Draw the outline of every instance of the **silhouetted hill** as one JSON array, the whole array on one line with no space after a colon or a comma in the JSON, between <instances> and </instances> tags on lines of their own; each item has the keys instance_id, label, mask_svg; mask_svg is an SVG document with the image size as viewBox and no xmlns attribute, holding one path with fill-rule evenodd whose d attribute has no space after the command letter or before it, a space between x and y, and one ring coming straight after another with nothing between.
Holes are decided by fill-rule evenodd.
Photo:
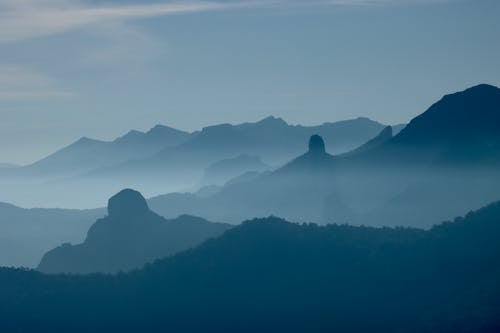
<instances>
[{"instance_id":1,"label":"silhouetted hill","mask_svg":"<svg viewBox=\"0 0 500 333\"><path fill-rule=\"evenodd\" d=\"M133 130L111 142L105 141L95 140L84 137L39 161L36 162L23 168L25 173L44 176L48 175L61 177L71 175L76 175L82 172L101 167L109 166L130 160L144 158L157 152L166 147L180 144L189 138L190 134L173 128L161 125L157 125L145 133Z\"/></svg>"},{"instance_id":2,"label":"silhouetted hill","mask_svg":"<svg viewBox=\"0 0 500 333\"><path fill-rule=\"evenodd\" d=\"M334 157L326 152L324 139L319 135L315 134L310 137L308 145L308 151L304 154L296 158L287 164L275 173L297 172L300 173L314 173L320 171L329 171L329 169L333 167Z\"/></svg>"},{"instance_id":3,"label":"silhouetted hill","mask_svg":"<svg viewBox=\"0 0 500 333\"><path fill-rule=\"evenodd\" d=\"M347 151L356 147L375 136L383 129L384 125L367 118L359 118L314 126L290 125L280 118L268 117L259 122L235 125L225 124L206 127L197 135L183 144L180 149L199 152L208 150L217 156L230 157L240 154L257 155L273 164L280 164L299 154L303 148L303 144L311 135L318 134L331 143L328 148L330 153L337 153Z\"/></svg>"},{"instance_id":4,"label":"silhouetted hill","mask_svg":"<svg viewBox=\"0 0 500 333\"><path fill-rule=\"evenodd\" d=\"M233 125L227 124L211 126L190 134L162 126L158 126L145 133L133 131L111 142L106 142L84 138L31 165L11 170L3 170L0 174L0 183L4 191L0 195L0 200L27 206L85 208L98 206L112 194L124 187L141 188L145 195L150 196L177 191L190 191L198 187L205 169L218 161L241 155L259 156L263 160L274 167L282 165L302 153L304 144L312 134L319 134L329 142L328 149L329 153L345 152L372 138L383 129L384 125L366 118L360 118L315 126L290 125L280 118L269 117L257 122ZM65 196L59 195L64 191Z\"/></svg>"},{"instance_id":5,"label":"silhouetted hill","mask_svg":"<svg viewBox=\"0 0 500 333\"><path fill-rule=\"evenodd\" d=\"M86 231L95 219L103 214L103 210L99 209L88 210L46 209L37 208L27 209L4 203L0 203L0 266L16 266L35 267L39 262L44 253L50 249L64 242L80 242L84 239Z\"/></svg>"},{"instance_id":6,"label":"silhouetted hill","mask_svg":"<svg viewBox=\"0 0 500 333\"><path fill-rule=\"evenodd\" d=\"M399 132L405 128L407 124L398 124L390 126L392 127L393 135L397 135Z\"/></svg>"},{"instance_id":7,"label":"silhouetted hill","mask_svg":"<svg viewBox=\"0 0 500 333\"><path fill-rule=\"evenodd\" d=\"M373 153L379 155L383 161L393 155L398 155L398 160L413 163L477 163L499 163L500 159L500 88L483 84L462 91L447 95L430 107L427 111L416 117L398 134L384 146Z\"/></svg>"},{"instance_id":8,"label":"silhouetted hill","mask_svg":"<svg viewBox=\"0 0 500 333\"><path fill-rule=\"evenodd\" d=\"M376 228L335 225L321 227L313 224L295 224L273 217L249 221L196 248L151 264L141 271L115 276L45 276L35 272L5 269L0 269L0 314L3 330L67 332L113 331L128 332L146 331L151 332L386 332L490 332L497 332L500 327L500 271L497 264L500 259L500 202L426 231L403 228Z\"/></svg>"},{"instance_id":9,"label":"silhouetted hill","mask_svg":"<svg viewBox=\"0 0 500 333\"><path fill-rule=\"evenodd\" d=\"M346 156L359 154L376 148L379 147L388 142L393 138L393 130L391 126L387 126L375 137L359 147L351 151L344 154L344 158Z\"/></svg>"},{"instance_id":10,"label":"silhouetted hill","mask_svg":"<svg viewBox=\"0 0 500 333\"><path fill-rule=\"evenodd\" d=\"M365 118L361 118L333 123L327 123L317 126L290 125L280 119L269 117L257 122L234 125L224 124L207 127L195 133L184 143L173 147L168 147L147 158L130 161L96 169L74 179L70 183L64 185L80 188L85 193L89 191L90 184L96 190L92 192L110 195L110 189L127 187L143 189L144 193L149 196L178 191L188 191L199 186L204 170L213 163L241 155L259 156L263 161L274 166L282 165L303 152L304 144L312 134L319 134L330 140L328 152L346 151L372 138L383 129L384 125ZM106 198L99 197L93 199L101 201Z\"/></svg>"},{"instance_id":11,"label":"silhouetted hill","mask_svg":"<svg viewBox=\"0 0 500 333\"><path fill-rule=\"evenodd\" d=\"M151 211L142 195L137 191L126 189L111 197L108 204L108 216L99 220L91 226L83 243L76 245L64 244L46 253L42 259L37 269L42 272L49 273L82 273L103 272L112 273L140 268L146 263L195 246L209 238L218 236L228 229L228 225L217 223L212 223L200 218L184 215L172 220L167 220Z\"/></svg>"},{"instance_id":12,"label":"silhouetted hill","mask_svg":"<svg viewBox=\"0 0 500 333\"><path fill-rule=\"evenodd\" d=\"M307 219L314 222L321 222L323 215L323 206L324 198L328 193L330 186L327 180L335 163L335 158L326 152L325 143L320 135L312 135L309 141L307 152L298 157L283 167L271 172L255 175L244 181L237 181L229 182L211 196L204 197L188 194L174 194L152 197L149 201L154 210L165 216L171 217L181 212L202 216L211 219L230 223L234 223L257 216L278 215L295 221Z\"/></svg>"},{"instance_id":13,"label":"silhouetted hill","mask_svg":"<svg viewBox=\"0 0 500 333\"><path fill-rule=\"evenodd\" d=\"M337 222L357 224L392 225L404 221L409 226L428 227L445 219L465 213L472 207L483 205L500 197L500 172L497 165L500 161L499 131L496 118L500 112L499 88L483 85L446 96L413 121L393 138L390 128L386 128L359 148L344 154L332 156L320 149L318 154L308 152L270 174L239 184L228 184L211 197L202 199L186 195L156 197L153 201L155 210L168 215L165 207L221 221L236 223L242 219L273 214L292 220L306 220L326 223ZM472 124L475 129L467 131Z\"/></svg>"},{"instance_id":14,"label":"silhouetted hill","mask_svg":"<svg viewBox=\"0 0 500 333\"><path fill-rule=\"evenodd\" d=\"M426 144L435 145L452 141L460 143L470 140L476 140L483 137L492 138L498 138L500 135L500 89L494 86L485 84L481 84L462 91L444 96L441 100L432 105L427 111L415 118L399 133L394 140L395 143L415 144L421 145Z\"/></svg>"}]
</instances>

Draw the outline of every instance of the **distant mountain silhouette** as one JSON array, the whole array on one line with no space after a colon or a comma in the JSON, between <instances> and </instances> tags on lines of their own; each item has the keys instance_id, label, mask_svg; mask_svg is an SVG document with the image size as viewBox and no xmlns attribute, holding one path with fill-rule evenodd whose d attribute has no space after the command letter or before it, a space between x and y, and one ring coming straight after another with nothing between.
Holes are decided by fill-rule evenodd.
<instances>
[{"instance_id":1,"label":"distant mountain silhouette","mask_svg":"<svg viewBox=\"0 0 500 333\"><path fill-rule=\"evenodd\" d=\"M46 253L42 259L37 269L42 272L49 273L89 273L96 272L115 273L121 271L127 271L142 267L144 264L189 248L195 246L209 238L218 236L228 229L229 225L218 223L212 223L200 218L184 215L172 220L166 220L150 210L144 198L139 192L129 189L125 189L109 199L108 208L108 216L99 220L91 226L83 243L76 245L64 244Z\"/></svg>"},{"instance_id":2,"label":"distant mountain silhouette","mask_svg":"<svg viewBox=\"0 0 500 333\"><path fill-rule=\"evenodd\" d=\"M354 155L355 154L359 154L373 149L379 147L388 142L393 138L393 129L391 126L387 126L375 137L359 147L351 151L344 154L344 156Z\"/></svg>"},{"instance_id":3,"label":"distant mountain silhouette","mask_svg":"<svg viewBox=\"0 0 500 333\"><path fill-rule=\"evenodd\" d=\"M85 208L98 206L114 193L123 187L140 188L148 196L177 191L191 191L199 186L205 169L215 162L241 155L258 156L270 166L279 167L303 152L303 144L312 134L320 134L328 143L328 153L344 152L356 147L377 135L385 126L367 118L359 118L314 126L289 125L281 118L268 117L257 122L232 125L224 124L205 127L200 131L188 133L163 126L157 126L145 133L132 131L114 141L108 142L84 138L30 165L12 169L2 169L0 173L0 185L4 190L0 200L25 206L62 207L74 207ZM230 174L226 180L238 176ZM64 190L65 196L60 195ZM65 191L71 187L72 191Z\"/></svg>"},{"instance_id":4,"label":"distant mountain silhouette","mask_svg":"<svg viewBox=\"0 0 500 333\"><path fill-rule=\"evenodd\" d=\"M500 89L483 84L455 94L447 95L393 137L389 126L362 146L347 153L334 156L328 155L318 143L317 149L310 151L271 173L247 182L225 186L210 197L201 199L187 195L172 195L156 197L151 201L157 211L167 215L166 206L208 218L235 223L239 220L272 214L292 220L306 220L326 223L337 222L358 224L391 225L404 222L409 226L427 227L444 219L463 214L472 207L483 205L500 197L500 172L497 166L500 161L500 132L497 120L500 110Z\"/></svg>"},{"instance_id":5,"label":"distant mountain silhouette","mask_svg":"<svg viewBox=\"0 0 500 333\"><path fill-rule=\"evenodd\" d=\"M50 155L45 158L23 168L25 173L45 176L49 175L58 177L78 174L82 172L102 167L118 164L130 160L144 158L157 152L166 147L173 146L180 144L188 139L191 134L173 128L161 125L157 125L145 133L133 130L113 141L101 141L83 137L72 144Z\"/></svg>"},{"instance_id":6,"label":"distant mountain silhouette","mask_svg":"<svg viewBox=\"0 0 500 333\"><path fill-rule=\"evenodd\" d=\"M52 196L58 204L62 201L70 208L72 202L79 202L82 207L90 207L98 205L114 192L123 187L140 188L149 196L176 191L190 191L198 187L204 171L210 165L219 161L241 155L259 156L265 163L276 167L286 163L292 158L303 152L304 144L312 134L320 134L329 144L327 149L330 153L347 151L374 137L383 129L384 125L366 118L360 118L315 126L290 125L280 118L269 117L257 122L233 125L229 124L210 126L192 134L183 143L165 148L144 158L137 158L93 169L68 179L58 180L48 188L48 192L53 188L72 188L76 190L61 199L50 193L43 193L39 195L49 200Z\"/></svg>"},{"instance_id":7,"label":"distant mountain silhouette","mask_svg":"<svg viewBox=\"0 0 500 333\"><path fill-rule=\"evenodd\" d=\"M370 155L363 155L359 157L374 159L375 153L383 163L396 155L399 162L418 163L476 163L498 163L500 159L500 89L490 85L482 84L459 92L447 95L430 107L427 111L416 117L398 134L391 140Z\"/></svg>"},{"instance_id":8,"label":"distant mountain silhouette","mask_svg":"<svg viewBox=\"0 0 500 333\"><path fill-rule=\"evenodd\" d=\"M334 157L326 152L324 139L319 135L315 134L310 137L308 147L308 151L304 154L296 158L280 169L279 171L280 173L293 171L298 172L306 172L304 173L316 172L322 170L328 170L333 167Z\"/></svg>"},{"instance_id":9,"label":"distant mountain silhouette","mask_svg":"<svg viewBox=\"0 0 500 333\"><path fill-rule=\"evenodd\" d=\"M500 328L500 271L497 266L500 261L500 202L425 231L417 229L356 227L344 225L318 226L314 224L295 224L273 217L248 221L193 249L148 265L143 270L115 276L98 275L80 276L46 276L32 271L0 269L0 315L3 331L92 332L105 330L109 332L337 332L429 332L433 333L464 332L494 333Z\"/></svg>"},{"instance_id":10,"label":"distant mountain silhouette","mask_svg":"<svg viewBox=\"0 0 500 333\"><path fill-rule=\"evenodd\" d=\"M50 209L36 208L28 209L22 208L6 203L0 203L0 266L32 267L36 267L44 253L54 247L64 242L81 242L85 237L86 232L95 219L103 214L105 210L99 209L86 210L66 209Z\"/></svg>"},{"instance_id":11,"label":"distant mountain silhouette","mask_svg":"<svg viewBox=\"0 0 500 333\"><path fill-rule=\"evenodd\" d=\"M247 182L251 181L259 177L270 174L272 172L270 171L260 172L254 171L250 171L242 174L227 181L224 185L227 186L235 185L235 184Z\"/></svg>"},{"instance_id":12,"label":"distant mountain silhouette","mask_svg":"<svg viewBox=\"0 0 500 333\"><path fill-rule=\"evenodd\" d=\"M262 160L257 156L248 155L242 154L244 155L239 155L233 158L225 159L219 161L212 164L207 168L205 169L202 184L209 184L222 185L231 179L250 171L258 172L262 172L270 169L271 167L262 162Z\"/></svg>"},{"instance_id":13,"label":"distant mountain silhouette","mask_svg":"<svg viewBox=\"0 0 500 333\"><path fill-rule=\"evenodd\" d=\"M235 125L225 124L207 127L178 148L183 151L198 152L209 151L212 156L221 156L216 159L227 158L241 154L257 155L273 164L281 164L302 151L304 141L314 134L320 135L330 142L329 151L335 153L347 151L356 147L375 136L383 129L384 125L367 118L359 118L314 126L290 125L281 118L267 117L259 122ZM172 153L167 150L167 154Z\"/></svg>"},{"instance_id":14,"label":"distant mountain silhouette","mask_svg":"<svg viewBox=\"0 0 500 333\"><path fill-rule=\"evenodd\" d=\"M484 137L496 138L500 137L500 89L494 86L485 84L481 84L462 91L444 96L441 100L432 105L427 111L412 120L401 132L394 140L395 143L418 144L418 145L427 144L434 145L442 143L448 143L452 140L461 143L468 140L477 140Z\"/></svg>"},{"instance_id":15,"label":"distant mountain silhouette","mask_svg":"<svg viewBox=\"0 0 500 333\"><path fill-rule=\"evenodd\" d=\"M339 160L336 172L338 181L332 191L349 203L351 209L361 215L350 219L359 223L366 219L381 224L392 225L403 218L411 225L428 226L440 220L464 213L472 206L478 206L497 199L500 195L500 191L496 185L500 182L500 174L498 167L500 163L500 89L489 85L479 85L460 92L444 96L441 100L432 105L427 111L414 119L397 135L385 143L367 151L356 151ZM329 219L336 220L336 215L332 214Z\"/></svg>"},{"instance_id":16,"label":"distant mountain silhouette","mask_svg":"<svg viewBox=\"0 0 500 333\"><path fill-rule=\"evenodd\" d=\"M398 124L390 126L392 127L393 136L398 134L399 132L405 128L407 124Z\"/></svg>"},{"instance_id":17,"label":"distant mountain silhouette","mask_svg":"<svg viewBox=\"0 0 500 333\"><path fill-rule=\"evenodd\" d=\"M328 194L330 184L326 180L335 164L335 157L327 153L326 145L322 137L316 134L311 136L305 153L275 171L252 175L247 178L228 182L211 196L204 197L188 194L174 194L155 197L148 200L157 212L171 216L183 212L203 216L207 218L232 223L237 223L242 220L258 216L276 215L295 220L308 220L316 222L322 221L324 196Z\"/></svg>"}]
</instances>

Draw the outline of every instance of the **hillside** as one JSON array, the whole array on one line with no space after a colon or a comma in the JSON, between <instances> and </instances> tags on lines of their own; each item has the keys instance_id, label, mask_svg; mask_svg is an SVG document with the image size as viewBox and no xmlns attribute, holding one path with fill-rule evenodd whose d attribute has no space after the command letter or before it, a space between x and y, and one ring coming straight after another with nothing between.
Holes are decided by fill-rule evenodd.
<instances>
[{"instance_id":1,"label":"hillside","mask_svg":"<svg viewBox=\"0 0 500 333\"><path fill-rule=\"evenodd\" d=\"M500 110L500 89L486 85L480 85L444 97L415 119L394 137L390 128L385 128L375 137L350 152L334 156L328 155L330 141L322 137L326 147L320 154L311 154L310 150L269 174L254 178L247 182L226 186L208 198L199 198L182 194L161 196L152 199L155 210L168 215L166 207L173 207L187 213L227 222L236 223L240 220L258 216L276 215L295 221L307 220L320 223L332 223L369 224L377 226L392 226L404 221L406 226L427 228L440 221L464 214L472 207L484 205L500 198L500 174L498 167L500 160L500 131L497 120Z\"/></svg>"},{"instance_id":2,"label":"hillside","mask_svg":"<svg viewBox=\"0 0 500 333\"><path fill-rule=\"evenodd\" d=\"M107 216L98 220L91 226L83 243L75 245L66 243L46 253L37 268L40 272L49 273L70 273L79 274L100 272L105 273L116 273L140 268L145 264L190 248L195 246L210 238L218 236L228 229L229 225L218 223L212 223L201 218L184 215L172 220L166 220L150 210L145 200L139 192L129 189L121 191L109 199Z\"/></svg>"},{"instance_id":3,"label":"hillside","mask_svg":"<svg viewBox=\"0 0 500 333\"><path fill-rule=\"evenodd\" d=\"M236 331L241 332L329 332L334 330L344 332L496 332L500 326L500 289L497 282L500 278L500 270L497 264L500 259L500 203L496 203L448 223L441 224L427 231L402 228L375 228L334 225L322 227L312 224L293 224L277 218L258 219L249 221L194 249L152 264L140 271L116 276L46 276L35 272L6 269L0 269L0 312L3 328L24 331L40 330L81 332L105 329L126 332L142 331L157 332L168 330L178 332Z\"/></svg>"},{"instance_id":4,"label":"hillside","mask_svg":"<svg viewBox=\"0 0 500 333\"><path fill-rule=\"evenodd\" d=\"M48 209L36 208L28 209L19 207L5 203L0 203L0 266L14 266L35 267L38 263L45 252L54 247L66 242L80 242L85 238L85 234L87 230L96 218L102 215L104 211L100 209L85 210L67 209Z\"/></svg>"}]
</instances>

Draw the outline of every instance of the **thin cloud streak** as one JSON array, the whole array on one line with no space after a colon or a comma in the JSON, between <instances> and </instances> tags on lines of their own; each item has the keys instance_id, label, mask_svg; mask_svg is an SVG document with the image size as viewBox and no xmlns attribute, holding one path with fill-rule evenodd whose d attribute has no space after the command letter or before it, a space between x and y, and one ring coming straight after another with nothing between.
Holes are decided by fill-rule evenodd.
<instances>
[{"instance_id":1,"label":"thin cloud streak","mask_svg":"<svg viewBox=\"0 0 500 333\"><path fill-rule=\"evenodd\" d=\"M0 65L0 100L21 100L47 98L63 98L74 97L75 93L68 91L58 89L56 82L52 79L46 76L15 65Z\"/></svg>"},{"instance_id":2,"label":"thin cloud streak","mask_svg":"<svg viewBox=\"0 0 500 333\"><path fill-rule=\"evenodd\" d=\"M288 6L333 6L337 5L346 6L372 6L406 4L437 3L455 0L323 0L315 1L277 0L218 2L212 1L189 1L161 3L154 3L137 5L93 6L85 5L81 2L65 0L0 0L0 43L4 43L56 34L80 28L85 26L113 21L122 21L180 14L251 8L274 8Z\"/></svg>"},{"instance_id":3,"label":"thin cloud streak","mask_svg":"<svg viewBox=\"0 0 500 333\"><path fill-rule=\"evenodd\" d=\"M274 2L238 2L230 3L208 2L184 2L161 4L130 5L103 7L99 6L87 7L68 2L58 1L46 1L38 2L31 0L20 0L19 4L11 0L0 0L0 7L4 13L0 15L0 42L9 42L60 33L90 25L112 21L121 21L179 14L256 7L272 4Z\"/></svg>"}]
</instances>

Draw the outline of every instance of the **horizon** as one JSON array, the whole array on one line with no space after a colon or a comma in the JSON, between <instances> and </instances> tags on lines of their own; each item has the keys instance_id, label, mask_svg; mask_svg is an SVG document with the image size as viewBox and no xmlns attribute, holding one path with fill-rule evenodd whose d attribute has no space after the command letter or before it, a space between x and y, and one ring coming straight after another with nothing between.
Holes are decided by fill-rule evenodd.
<instances>
[{"instance_id":1,"label":"horizon","mask_svg":"<svg viewBox=\"0 0 500 333\"><path fill-rule=\"evenodd\" d=\"M304 1L286 0L189 2L118 0L98 2L91 0L72 1L64 0L24 1L0 0L0 44L3 50L0 65L0 141L7 142L0 149L1 163L28 164L83 136L109 141L130 129L145 130L159 123L189 131L221 123L243 123L273 115L293 124L309 125L355 118L361 116L386 124L406 123L442 96L481 83L500 86L500 46L493 42L499 29L500 2L489 0L410 0L404 1L380 0Z\"/></svg>"},{"instance_id":2,"label":"horizon","mask_svg":"<svg viewBox=\"0 0 500 333\"><path fill-rule=\"evenodd\" d=\"M309 124L296 123L292 123L286 119L286 118L274 115L269 115L253 120L238 122L228 122L216 123L204 126L200 128L189 130L172 126L170 124L160 123L156 123L144 129L131 128L113 137L100 138L84 135L70 142L62 142L51 151L33 160L23 163L18 163L10 161L0 161L0 165L8 167L20 167L27 166L43 159L83 139L102 142L112 142L133 132L137 132L142 134L146 134L151 130L159 126L182 131L191 134L203 131L204 129L215 126L228 124L232 126L235 126L243 124L253 124L258 123L270 118L284 121L288 126L298 126L311 127L334 123L350 121L361 119L366 119L383 125L392 127L397 126L406 125L413 119L424 112L434 104L440 100L445 96L464 91L479 86L491 86L497 88L497 86L485 83L479 83L479 84L467 87L461 90L457 91L448 92L432 103L423 111L413 116L408 122L402 123L385 123L375 119L365 116L356 116L351 118L341 119L333 121L326 120L321 122Z\"/></svg>"},{"instance_id":3,"label":"horizon","mask_svg":"<svg viewBox=\"0 0 500 333\"><path fill-rule=\"evenodd\" d=\"M0 324L4 332L119 332L364 333L369 332L500 333L500 18L500 0L0 0L0 289Z\"/></svg>"}]
</instances>

